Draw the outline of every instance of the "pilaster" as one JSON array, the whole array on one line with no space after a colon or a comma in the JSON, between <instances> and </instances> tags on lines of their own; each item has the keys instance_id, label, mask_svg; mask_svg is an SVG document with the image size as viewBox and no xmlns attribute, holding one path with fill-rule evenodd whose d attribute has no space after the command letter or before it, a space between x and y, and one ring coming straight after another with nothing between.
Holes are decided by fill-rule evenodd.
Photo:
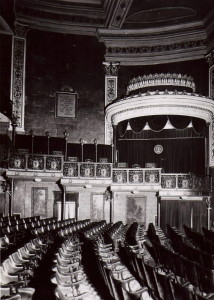
<instances>
[{"instance_id":1,"label":"pilaster","mask_svg":"<svg viewBox=\"0 0 214 300\"><path fill-rule=\"evenodd\" d=\"M214 50L212 50L209 54L204 57L206 58L208 63L209 63L209 98L214 99Z\"/></svg>"},{"instance_id":2,"label":"pilaster","mask_svg":"<svg viewBox=\"0 0 214 300\"><path fill-rule=\"evenodd\" d=\"M12 123L16 122L15 123L16 131L24 131L24 124L25 102L25 71L26 49L26 39L25 39L29 26L25 25L15 22L15 32L12 41L12 48L11 81L11 96L10 96L12 103Z\"/></svg>"},{"instance_id":3,"label":"pilaster","mask_svg":"<svg viewBox=\"0 0 214 300\"><path fill-rule=\"evenodd\" d=\"M111 63L105 62L102 64L104 65L105 73L105 107L109 105L111 103L117 98L118 75L119 63L115 63L109 62ZM111 144L113 141L113 132L112 125L109 121L105 120L105 144Z\"/></svg>"}]
</instances>

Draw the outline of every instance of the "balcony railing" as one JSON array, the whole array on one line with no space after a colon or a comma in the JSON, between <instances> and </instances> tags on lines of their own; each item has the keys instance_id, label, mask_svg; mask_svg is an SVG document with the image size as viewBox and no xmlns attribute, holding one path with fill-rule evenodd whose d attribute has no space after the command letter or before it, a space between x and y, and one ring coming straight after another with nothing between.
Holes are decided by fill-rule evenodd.
<instances>
[{"instance_id":1,"label":"balcony railing","mask_svg":"<svg viewBox=\"0 0 214 300\"><path fill-rule=\"evenodd\" d=\"M174 189L178 190L180 189L184 190L205 191L209 191L211 188L211 178L208 176L196 176L192 174L187 173L179 174L175 174L163 173L165 174L161 174L161 188L164 189Z\"/></svg>"},{"instance_id":2,"label":"balcony railing","mask_svg":"<svg viewBox=\"0 0 214 300\"><path fill-rule=\"evenodd\" d=\"M64 162L63 173L64 177L79 178L100 179L104 178L107 179L111 179L112 177L112 164L110 163L93 163L85 162L87 163L81 162Z\"/></svg>"},{"instance_id":3,"label":"balcony railing","mask_svg":"<svg viewBox=\"0 0 214 300\"><path fill-rule=\"evenodd\" d=\"M144 168L129 169L125 168L123 169L118 168L114 168L113 171L113 183L122 184L126 184L124 183L131 184L145 184L160 185L161 175L161 168L150 168L152 169Z\"/></svg>"},{"instance_id":4,"label":"balcony railing","mask_svg":"<svg viewBox=\"0 0 214 300\"><path fill-rule=\"evenodd\" d=\"M42 172L62 172L63 168L63 156L46 155L36 154L17 154L15 153L10 155L9 164L9 170L20 170Z\"/></svg>"},{"instance_id":5,"label":"balcony railing","mask_svg":"<svg viewBox=\"0 0 214 300\"><path fill-rule=\"evenodd\" d=\"M165 190L180 190L203 191L211 191L211 178L208 176L198 176L188 173L177 174L171 173L161 173L162 168L114 168L112 163L77 162L65 161L63 156L57 155L26 154L13 153L10 156L8 169L18 171L30 171L39 173L46 172L54 172L63 173L63 178L84 179L110 179L113 184L120 185L129 184L127 185L158 186L158 188Z\"/></svg>"}]
</instances>

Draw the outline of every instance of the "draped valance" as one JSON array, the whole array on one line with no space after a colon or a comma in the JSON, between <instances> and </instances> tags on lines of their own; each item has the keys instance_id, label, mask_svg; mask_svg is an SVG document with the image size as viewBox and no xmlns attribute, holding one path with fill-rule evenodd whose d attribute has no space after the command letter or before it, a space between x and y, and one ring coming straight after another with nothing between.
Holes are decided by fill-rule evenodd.
<instances>
[{"instance_id":1,"label":"draped valance","mask_svg":"<svg viewBox=\"0 0 214 300\"><path fill-rule=\"evenodd\" d=\"M192 126L195 131L198 135L203 135L205 132L206 124L205 120L204 120L197 118L187 116L173 115L154 115L150 116L145 116L134 118L120 122L118 125L118 133L120 137L124 136L127 129L128 123L129 123L131 130L136 133L140 133L145 127L147 123L149 127L152 131L160 131L164 129L168 121L169 121L174 128L178 130L183 130L187 128L190 124L192 121Z\"/></svg>"}]
</instances>

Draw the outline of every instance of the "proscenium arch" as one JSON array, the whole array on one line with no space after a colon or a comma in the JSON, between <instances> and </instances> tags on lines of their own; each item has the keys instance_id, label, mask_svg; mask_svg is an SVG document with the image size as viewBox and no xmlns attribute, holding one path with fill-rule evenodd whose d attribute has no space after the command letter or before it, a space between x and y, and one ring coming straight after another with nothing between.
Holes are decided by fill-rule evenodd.
<instances>
[{"instance_id":1,"label":"proscenium arch","mask_svg":"<svg viewBox=\"0 0 214 300\"><path fill-rule=\"evenodd\" d=\"M172 92L166 95L164 92L160 92L157 94L153 93L133 96L120 99L112 103L106 107L106 121L109 126L113 126L118 125L119 122L129 119L143 116L160 115L180 115L199 118L204 120L209 126L209 166L212 167L214 166L214 101L211 99L194 94L195 95L184 93L186 94L176 94ZM107 140L107 143L113 143L111 130L110 133L106 140Z\"/></svg>"}]
</instances>

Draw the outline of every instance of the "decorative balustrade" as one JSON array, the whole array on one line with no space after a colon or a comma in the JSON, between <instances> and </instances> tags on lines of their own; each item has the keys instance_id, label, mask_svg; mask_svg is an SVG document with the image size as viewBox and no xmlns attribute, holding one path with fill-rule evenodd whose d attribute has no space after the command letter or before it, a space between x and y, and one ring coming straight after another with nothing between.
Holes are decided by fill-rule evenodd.
<instances>
[{"instance_id":1,"label":"decorative balustrade","mask_svg":"<svg viewBox=\"0 0 214 300\"><path fill-rule=\"evenodd\" d=\"M161 172L161 168L153 168L149 169L145 168L141 169L141 168L134 169L130 169L124 168L126 169L122 169L116 168L118 169L113 169L113 179L112 177L113 183L124 184L124 183L133 184L143 184L160 185Z\"/></svg>"},{"instance_id":2,"label":"decorative balustrade","mask_svg":"<svg viewBox=\"0 0 214 300\"><path fill-rule=\"evenodd\" d=\"M9 170L15 170L43 172L62 172L63 164L63 156L46 155L36 154L18 154L14 153L10 155L9 164Z\"/></svg>"},{"instance_id":3,"label":"decorative balustrade","mask_svg":"<svg viewBox=\"0 0 214 300\"><path fill-rule=\"evenodd\" d=\"M192 174L172 174L166 173L168 174L161 174L161 188L164 189L176 189L200 191L209 191L211 188L211 178L208 176L196 176Z\"/></svg>"},{"instance_id":4,"label":"decorative balustrade","mask_svg":"<svg viewBox=\"0 0 214 300\"><path fill-rule=\"evenodd\" d=\"M107 179L111 179L112 177L112 164L110 163L98 163L86 162L88 163L80 162L64 162L63 174L65 177L80 178L90 178L88 179L96 178L100 179L104 178Z\"/></svg>"},{"instance_id":5,"label":"decorative balustrade","mask_svg":"<svg viewBox=\"0 0 214 300\"><path fill-rule=\"evenodd\" d=\"M110 179L112 183L122 185L126 184L130 185L155 186L159 189L167 190L180 190L203 191L211 191L211 178L208 176L196 176L189 173L187 174L161 173L162 168L113 168L113 163L78 162L64 161L64 157L59 155L24 154L13 153L10 156L8 169L18 171L30 171L42 174L42 172L53 173L55 172L62 173L64 178L83 179Z\"/></svg>"}]
</instances>

